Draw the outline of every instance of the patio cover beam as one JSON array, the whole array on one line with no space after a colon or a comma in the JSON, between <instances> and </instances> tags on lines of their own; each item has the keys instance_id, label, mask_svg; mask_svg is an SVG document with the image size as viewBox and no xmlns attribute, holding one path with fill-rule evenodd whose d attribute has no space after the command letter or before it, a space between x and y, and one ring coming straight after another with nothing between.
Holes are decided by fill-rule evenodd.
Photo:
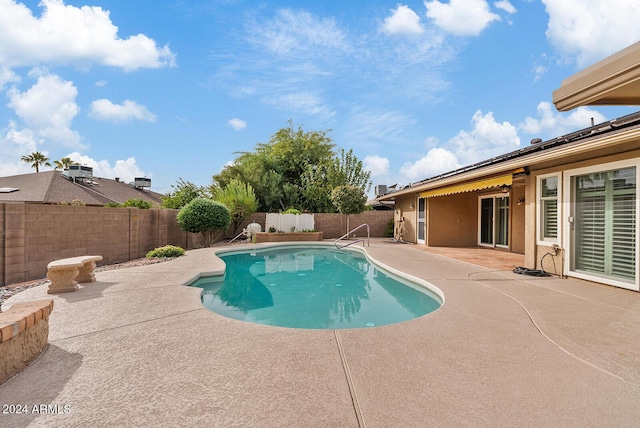
<instances>
[{"instance_id":1,"label":"patio cover beam","mask_svg":"<svg viewBox=\"0 0 640 428\"><path fill-rule=\"evenodd\" d=\"M567 111L580 106L593 105L640 105L640 41L615 54L581 71L562 81L561 87L553 91L553 102L559 111Z\"/></svg>"}]
</instances>

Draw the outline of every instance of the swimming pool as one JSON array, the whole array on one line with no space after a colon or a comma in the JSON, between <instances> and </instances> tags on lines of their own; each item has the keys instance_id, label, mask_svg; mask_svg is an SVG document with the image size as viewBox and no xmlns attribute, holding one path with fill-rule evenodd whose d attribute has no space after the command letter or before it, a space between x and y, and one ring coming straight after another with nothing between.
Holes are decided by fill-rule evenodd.
<instances>
[{"instance_id":1,"label":"swimming pool","mask_svg":"<svg viewBox=\"0 0 640 428\"><path fill-rule=\"evenodd\" d=\"M226 317L267 325L309 329L333 329L364 328L392 324L420 317L438 309L443 301L438 293L414 282L404 280L374 264L360 250L338 250L334 247L307 245L279 246L217 254L226 264L225 276L200 278L191 285L202 288L202 303L210 310Z\"/></svg>"}]
</instances>

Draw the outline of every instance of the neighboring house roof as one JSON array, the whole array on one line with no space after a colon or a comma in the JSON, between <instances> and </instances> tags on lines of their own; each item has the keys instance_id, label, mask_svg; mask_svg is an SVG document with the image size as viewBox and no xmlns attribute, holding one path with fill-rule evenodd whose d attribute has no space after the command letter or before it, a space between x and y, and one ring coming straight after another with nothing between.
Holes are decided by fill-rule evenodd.
<instances>
[{"instance_id":1,"label":"neighboring house roof","mask_svg":"<svg viewBox=\"0 0 640 428\"><path fill-rule=\"evenodd\" d=\"M559 159L576 158L582 154L592 150L608 148L624 144L626 150L630 150L633 144L640 144L640 111L623 117L543 142L534 140L530 146L436 176L419 182L413 183L401 189L379 197L379 201L393 199L397 196L415 193L463 182L507 173L512 174L524 173L527 167ZM483 183L477 183L476 189L482 188Z\"/></svg>"},{"instance_id":2,"label":"neighboring house roof","mask_svg":"<svg viewBox=\"0 0 640 428\"><path fill-rule=\"evenodd\" d=\"M21 202L55 204L68 203L79 201L86 205L103 205L107 203L123 203L130 198L141 199L160 204L163 195L149 190L137 189L124 182L105 178L93 177L89 180L75 183L64 177L60 171L48 171L4 177L0 177L0 202Z\"/></svg>"},{"instance_id":3,"label":"neighboring house roof","mask_svg":"<svg viewBox=\"0 0 640 428\"><path fill-rule=\"evenodd\" d=\"M562 81L562 86L553 92L553 101L559 111L566 111L580 106L591 105L640 105L640 41L623 50L581 71Z\"/></svg>"}]
</instances>

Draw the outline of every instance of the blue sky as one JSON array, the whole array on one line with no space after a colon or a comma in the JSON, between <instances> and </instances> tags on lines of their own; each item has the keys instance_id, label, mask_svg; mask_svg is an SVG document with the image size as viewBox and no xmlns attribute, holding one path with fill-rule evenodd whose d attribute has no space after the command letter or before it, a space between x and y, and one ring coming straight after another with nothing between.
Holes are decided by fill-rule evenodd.
<instances>
[{"instance_id":1,"label":"blue sky","mask_svg":"<svg viewBox=\"0 0 640 428\"><path fill-rule=\"evenodd\" d=\"M631 107L580 108L566 113L556 112L551 96L565 78L640 39L640 4L635 0L436 0L403 2L374 0L326 1L319 2L214 0L205 1L55 0L29 1L0 0L0 176L34 172L20 157L38 150L55 160L66 156L92 167L97 176L131 181L135 176L151 177L153 191L166 192L181 178L203 186L241 151L250 151L291 121L307 130L328 130L338 148L352 149L371 171L374 184L407 184L528 145L532 138L548 139L589 126L592 116L597 123L633 112Z\"/></svg>"}]
</instances>

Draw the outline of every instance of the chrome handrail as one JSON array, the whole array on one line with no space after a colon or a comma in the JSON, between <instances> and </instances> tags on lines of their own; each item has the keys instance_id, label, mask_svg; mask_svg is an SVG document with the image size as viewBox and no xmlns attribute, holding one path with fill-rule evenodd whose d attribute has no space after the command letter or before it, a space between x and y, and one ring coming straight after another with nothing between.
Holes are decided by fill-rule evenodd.
<instances>
[{"instance_id":1,"label":"chrome handrail","mask_svg":"<svg viewBox=\"0 0 640 428\"><path fill-rule=\"evenodd\" d=\"M367 227L367 236L366 243L367 241L367 246L370 246L370 228L368 224L361 224L361 225L355 228L338 238L336 240L334 243L337 249L345 248L346 247L355 244L359 242L363 242L363 247L365 239L360 239L353 242L351 242L341 246L338 246L338 241L342 240L343 238L347 237L352 233L363 227Z\"/></svg>"}]
</instances>

